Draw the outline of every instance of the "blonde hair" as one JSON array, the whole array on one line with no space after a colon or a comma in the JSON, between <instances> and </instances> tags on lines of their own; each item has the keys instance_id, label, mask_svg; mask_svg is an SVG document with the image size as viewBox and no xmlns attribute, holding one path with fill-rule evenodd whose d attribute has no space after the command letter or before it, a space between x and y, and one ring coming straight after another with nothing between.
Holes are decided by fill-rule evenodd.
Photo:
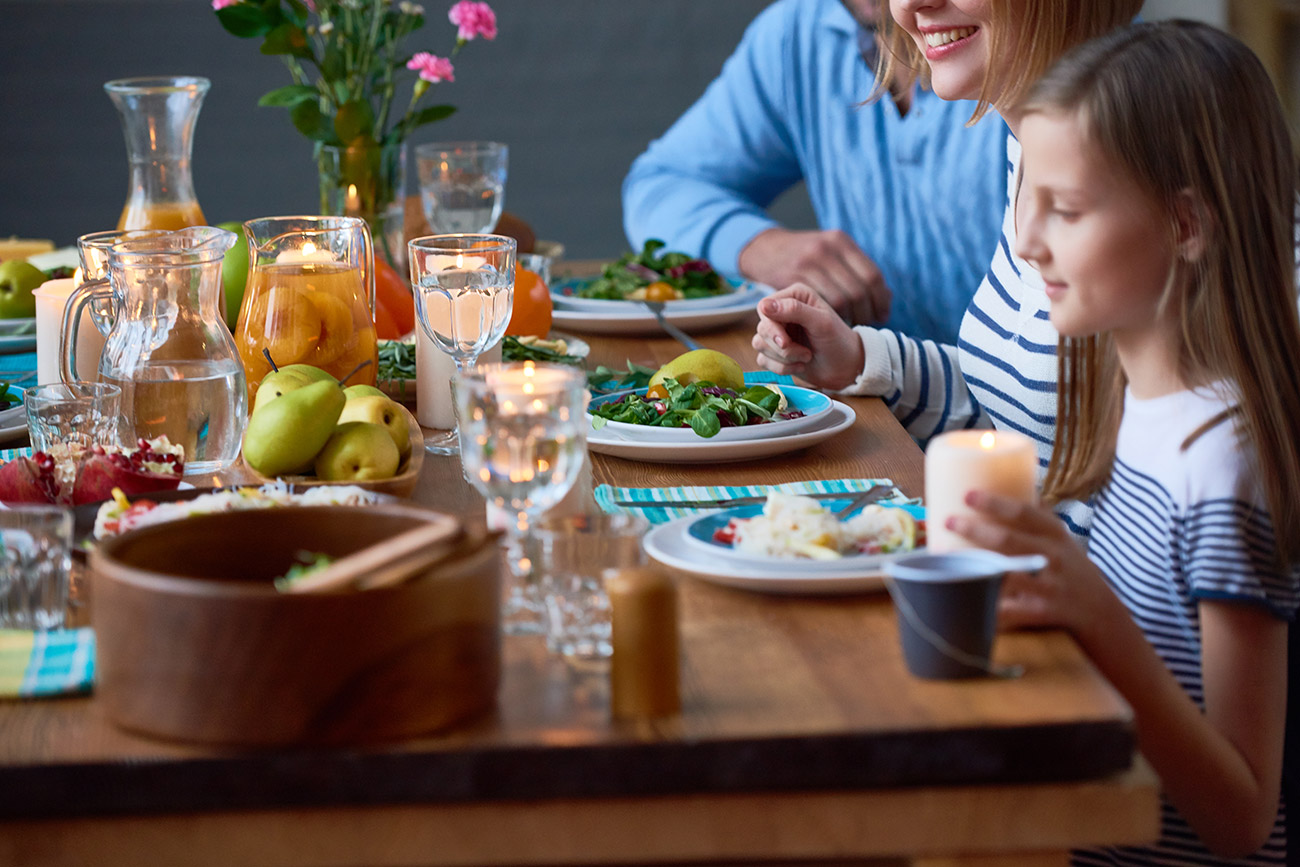
<instances>
[{"instance_id":1,"label":"blonde hair","mask_svg":"<svg viewBox=\"0 0 1300 867\"><path fill-rule=\"evenodd\" d=\"M1006 64L990 63L981 86L977 106L970 122L978 121L994 104L1012 105L1059 58L1074 46L1128 23L1140 12L1144 0L990 0L989 58L1010 57ZM876 77L879 83L918 77L927 86L929 81L929 66L911 36L895 23L889 11L889 0L881 0L879 30L883 46Z\"/></svg>"},{"instance_id":2,"label":"blonde hair","mask_svg":"<svg viewBox=\"0 0 1300 867\"><path fill-rule=\"evenodd\" d=\"M1178 361L1180 377L1190 386L1227 382L1237 428L1244 438L1272 517L1280 561L1289 565L1300 557L1300 371L1300 319L1297 315L1294 242L1297 175L1291 140L1280 102L1264 67L1245 45L1220 30L1192 21L1137 24L1090 42L1062 59L1031 89L1020 108L1025 113L1070 113L1079 118L1089 141L1120 174L1153 199L1167 216L1172 249L1189 219L1200 229L1200 249L1174 258L1162 305L1178 318L1182 336ZM1124 381L1113 349L1105 337L1060 340L1056 441L1044 488L1045 499L1083 498L1098 490L1107 480L1114 457Z\"/></svg>"}]
</instances>

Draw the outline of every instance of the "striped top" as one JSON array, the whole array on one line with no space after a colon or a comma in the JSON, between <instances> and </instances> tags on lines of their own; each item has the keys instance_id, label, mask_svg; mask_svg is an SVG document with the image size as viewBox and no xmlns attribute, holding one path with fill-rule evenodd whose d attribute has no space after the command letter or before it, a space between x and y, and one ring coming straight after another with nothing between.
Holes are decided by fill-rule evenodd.
<instances>
[{"instance_id":1,"label":"striped top","mask_svg":"<svg viewBox=\"0 0 1300 867\"><path fill-rule=\"evenodd\" d=\"M1019 432L1031 437L1037 447L1041 481L1051 456L1056 416L1057 349L1058 333L1049 320L1049 302L1040 273L1013 253L1016 242L1013 200L1022 149L1014 136L1007 136L1008 193L999 243L987 272L963 319L956 347L912 338L892 330L864 327L855 328L863 342L866 362L864 371L846 393L880 395L910 434L924 445L932 436L947 430L990 426ZM1089 506L1069 501L1057 509L1075 535L1086 535L1091 518Z\"/></svg>"},{"instance_id":2,"label":"striped top","mask_svg":"<svg viewBox=\"0 0 1300 867\"><path fill-rule=\"evenodd\" d=\"M1199 602L1226 600L1261 605L1282 619L1293 620L1300 598L1300 571L1282 572L1272 565L1274 534L1262 493L1253 481L1257 475L1239 448L1235 425L1225 422L1209 429L1183 451L1174 446L1230 405L1209 392L1186 391L1144 401L1127 394L1112 478L1098 497L1088 552L1189 697L1204 708ZM1088 865L1169 864L1228 864L1211 856L1172 804L1162 803L1161 837L1156 846L1076 853L1075 863ZM1284 864L1287 845L1285 807L1281 807L1268 843L1250 858L1233 864Z\"/></svg>"}]
</instances>

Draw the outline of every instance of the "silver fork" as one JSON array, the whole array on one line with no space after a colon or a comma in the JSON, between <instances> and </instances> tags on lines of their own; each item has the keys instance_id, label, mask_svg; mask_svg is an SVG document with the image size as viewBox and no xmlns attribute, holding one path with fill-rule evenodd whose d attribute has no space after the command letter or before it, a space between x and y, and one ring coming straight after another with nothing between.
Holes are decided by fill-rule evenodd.
<instances>
[{"instance_id":1,"label":"silver fork","mask_svg":"<svg viewBox=\"0 0 1300 867\"><path fill-rule=\"evenodd\" d=\"M891 496L896 493L897 489L890 485L878 485L860 493L852 499L849 504L834 513L837 520L844 520L867 505L874 503Z\"/></svg>"},{"instance_id":2,"label":"silver fork","mask_svg":"<svg viewBox=\"0 0 1300 867\"><path fill-rule=\"evenodd\" d=\"M679 328L667 320L663 310L665 301L658 301L640 300L655 317L662 328L666 333L677 340L691 350L697 350L702 348L700 344Z\"/></svg>"}]
</instances>

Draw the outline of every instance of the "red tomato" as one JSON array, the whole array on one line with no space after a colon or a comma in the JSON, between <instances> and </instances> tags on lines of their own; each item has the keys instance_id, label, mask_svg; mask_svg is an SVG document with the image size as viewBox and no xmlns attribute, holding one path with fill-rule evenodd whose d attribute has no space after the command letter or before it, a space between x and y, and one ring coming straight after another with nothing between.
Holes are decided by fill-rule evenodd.
<instances>
[{"instance_id":1,"label":"red tomato","mask_svg":"<svg viewBox=\"0 0 1300 867\"><path fill-rule=\"evenodd\" d=\"M415 326L414 298L406 280L377 254L375 261L376 295L377 304L387 308L390 317L398 331L397 338L412 331ZM376 316L378 322L378 310Z\"/></svg>"},{"instance_id":2,"label":"red tomato","mask_svg":"<svg viewBox=\"0 0 1300 867\"><path fill-rule=\"evenodd\" d=\"M376 335L379 340L393 340L401 338L404 334L391 312L383 300L377 296L375 313Z\"/></svg>"}]
</instances>

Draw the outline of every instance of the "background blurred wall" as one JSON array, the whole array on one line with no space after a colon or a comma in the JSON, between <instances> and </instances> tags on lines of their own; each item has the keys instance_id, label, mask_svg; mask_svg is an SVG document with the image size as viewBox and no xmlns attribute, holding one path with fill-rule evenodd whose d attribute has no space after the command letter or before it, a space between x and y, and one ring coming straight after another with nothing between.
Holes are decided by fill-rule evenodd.
<instances>
[{"instance_id":1,"label":"background blurred wall","mask_svg":"<svg viewBox=\"0 0 1300 867\"><path fill-rule=\"evenodd\" d=\"M194 170L197 195L210 222L317 210L312 145L293 129L284 110L256 107L260 94L290 82L279 60L258 54L259 40L240 40L222 31L207 0L0 0L0 236L48 237L65 246L82 233L113 227L126 196L126 155L116 113L101 88L106 80L137 75L182 74L207 76L213 82L196 127ZM619 185L633 158L701 93L767 0L493 0L501 35L492 43L470 43L456 60L456 82L441 85L434 98L458 106L456 116L417 132L413 142L486 138L511 145L506 207L529 221L540 237L565 243L570 258L610 257L624 250ZM407 46L445 55L454 31L443 15L451 0L425 0L427 24ZM1152 14L1221 15L1223 0L1151 0ZM778 217L797 227L813 224L806 198L797 188L774 205Z\"/></svg>"}]
</instances>

